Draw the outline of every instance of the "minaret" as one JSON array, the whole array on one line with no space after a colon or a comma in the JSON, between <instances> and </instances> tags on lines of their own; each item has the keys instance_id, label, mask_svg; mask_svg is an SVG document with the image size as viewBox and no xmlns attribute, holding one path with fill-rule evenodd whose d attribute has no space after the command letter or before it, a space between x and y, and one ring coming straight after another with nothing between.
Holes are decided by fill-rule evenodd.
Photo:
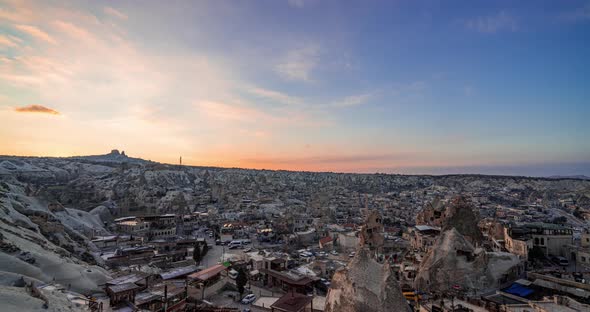
<instances>
[{"instance_id":1,"label":"minaret","mask_svg":"<svg viewBox=\"0 0 590 312\"><path fill-rule=\"evenodd\" d=\"M180 156L180 162L179 160L181 167L182 165L182 156Z\"/></svg>"}]
</instances>

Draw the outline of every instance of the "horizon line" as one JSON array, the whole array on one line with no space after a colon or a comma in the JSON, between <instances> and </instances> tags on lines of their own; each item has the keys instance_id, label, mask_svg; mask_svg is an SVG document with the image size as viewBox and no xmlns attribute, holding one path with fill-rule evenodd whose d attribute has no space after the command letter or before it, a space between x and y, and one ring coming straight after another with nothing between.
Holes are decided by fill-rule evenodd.
<instances>
[{"instance_id":1,"label":"horizon line","mask_svg":"<svg viewBox=\"0 0 590 312\"><path fill-rule=\"evenodd\" d=\"M279 171L292 172L315 173L348 174L369 175L389 175L412 176L432 176L436 177L453 176L476 176L499 177L528 178L537 178L557 180L565 179L574 180L590 180L590 177L584 173L566 174L532 175L513 173L496 173L474 172L453 172L453 171L437 173L433 172L406 172L364 171L341 171L319 170L275 169L248 167L209 165L194 164L190 163L178 164L173 163L156 161L139 157L132 157L126 154L123 156L132 159L136 159L156 164L173 166L190 167L197 167L223 169L258 170L259 171ZM435 170L470 169L474 169L478 167L492 169L520 167L523 168L547 165L542 163L519 165L515 164L507 165L476 165L454 166L415 166L401 167L408 169L430 169ZM76 158L97 157L110 155L111 153L106 154L86 155L56 156L18 155L8 155L0 154L0 157L46 158L59 158L63 159L72 158ZM590 166L590 162L571 162L567 163L552 163L555 165L586 165Z\"/></svg>"}]
</instances>

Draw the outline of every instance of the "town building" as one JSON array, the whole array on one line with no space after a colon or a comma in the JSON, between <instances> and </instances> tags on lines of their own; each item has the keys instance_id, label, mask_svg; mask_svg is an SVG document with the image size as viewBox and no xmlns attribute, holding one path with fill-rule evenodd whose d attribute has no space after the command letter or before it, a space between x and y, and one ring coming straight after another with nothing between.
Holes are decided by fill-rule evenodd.
<instances>
[{"instance_id":1,"label":"town building","mask_svg":"<svg viewBox=\"0 0 590 312\"><path fill-rule=\"evenodd\" d=\"M297 293L291 291L284 295L273 303L271 306L271 312L313 312L313 297Z\"/></svg>"},{"instance_id":2,"label":"town building","mask_svg":"<svg viewBox=\"0 0 590 312\"><path fill-rule=\"evenodd\" d=\"M526 223L521 225L511 226L505 229L505 236L504 240L506 245L506 249L510 252L527 259L529 250L536 247L540 249L545 256L563 256L570 257L566 254L567 250L567 246L572 245L573 241L573 232L571 228L561 225L546 223Z\"/></svg>"}]
</instances>

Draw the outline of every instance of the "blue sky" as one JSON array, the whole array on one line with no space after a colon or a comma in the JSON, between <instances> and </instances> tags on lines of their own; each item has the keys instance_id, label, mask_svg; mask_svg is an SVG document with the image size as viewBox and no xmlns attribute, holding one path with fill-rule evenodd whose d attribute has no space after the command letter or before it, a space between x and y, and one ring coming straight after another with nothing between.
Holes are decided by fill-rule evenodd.
<instances>
[{"instance_id":1,"label":"blue sky","mask_svg":"<svg viewBox=\"0 0 590 312\"><path fill-rule=\"evenodd\" d=\"M438 173L488 173L538 175L590 174L590 102L590 1L336 1L293 0L287 1L119 1L113 2L57 1L35 2L0 0L0 119L0 154L59 156L102 153L114 147L127 150L130 155L173 163L181 156L190 164L282 169L360 172Z\"/></svg>"}]
</instances>

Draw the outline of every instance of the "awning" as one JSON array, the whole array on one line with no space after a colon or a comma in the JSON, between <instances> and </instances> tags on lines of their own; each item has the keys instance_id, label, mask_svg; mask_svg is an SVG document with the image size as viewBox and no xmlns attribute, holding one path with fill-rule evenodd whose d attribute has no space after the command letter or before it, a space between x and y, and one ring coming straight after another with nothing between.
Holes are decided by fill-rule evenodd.
<instances>
[{"instance_id":1,"label":"awning","mask_svg":"<svg viewBox=\"0 0 590 312\"><path fill-rule=\"evenodd\" d=\"M503 290L504 292L515 295L521 297L526 297L535 292L531 289L522 285L517 283L513 283L511 286Z\"/></svg>"}]
</instances>

